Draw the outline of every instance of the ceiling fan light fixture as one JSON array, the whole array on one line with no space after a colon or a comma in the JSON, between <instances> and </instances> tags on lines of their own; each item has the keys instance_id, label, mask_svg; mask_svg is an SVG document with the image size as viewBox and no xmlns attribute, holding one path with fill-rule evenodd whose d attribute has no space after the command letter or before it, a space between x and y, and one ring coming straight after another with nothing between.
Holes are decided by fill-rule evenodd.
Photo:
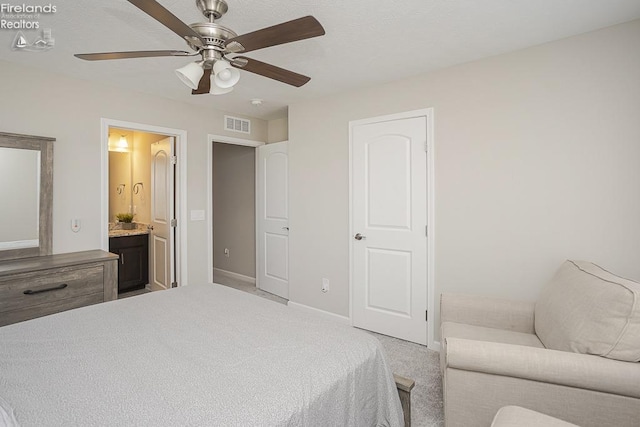
<instances>
[{"instance_id":1,"label":"ceiling fan light fixture","mask_svg":"<svg viewBox=\"0 0 640 427\"><path fill-rule=\"evenodd\" d=\"M324 35L325 31L317 19L309 15L247 33L239 36L234 31L215 22L228 11L227 0L195 0L197 6L202 14L207 18L207 22L199 22L188 25L155 0L127 0L132 4L184 40L195 53L178 50L160 50L91 53L74 55L79 59L91 61L136 58L180 56L201 56L201 60L175 70L176 74L185 85L192 89L192 95L220 92L224 89L230 89L238 83L241 70L297 87L301 87L309 81L309 77L266 63L241 56L225 59L226 54L242 52L246 53L275 46L282 45ZM211 81L215 81L216 88L211 90Z\"/></svg>"},{"instance_id":2,"label":"ceiling fan light fixture","mask_svg":"<svg viewBox=\"0 0 640 427\"><path fill-rule=\"evenodd\" d=\"M210 79L211 81L209 93L213 95L221 95L229 93L235 88L233 86L225 88L221 87L216 84L215 77L212 72L212 74Z\"/></svg>"},{"instance_id":3,"label":"ceiling fan light fixture","mask_svg":"<svg viewBox=\"0 0 640 427\"><path fill-rule=\"evenodd\" d=\"M204 70L201 62L194 62L190 63L183 67L175 70L176 74L185 85L194 90L198 88L198 84L204 73Z\"/></svg>"},{"instance_id":4,"label":"ceiling fan light fixture","mask_svg":"<svg viewBox=\"0 0 640 427\"><path fill-rule=\"evenodd\" d=\"M217 86L224 89L228 88L232 88L236 84L237 84L240 78L240 74L238 70L232 66L228 61L224 60L219 60L214 63L213 69L213 76L212 80L215 84Z\"/></svg>"},{"instance_id":5,"label":"ceiling fan light fixture","mask_svg":"<svg viewBox=\"0 0 640 427\"><path fill-rule=\"evenodd\" d=\"M209 93L213 95L223 95L229 93L234 89L233 87L225 88L221 88L216 86L212 84L210 88L210 92Z\"/></svg>"}]
</instances>

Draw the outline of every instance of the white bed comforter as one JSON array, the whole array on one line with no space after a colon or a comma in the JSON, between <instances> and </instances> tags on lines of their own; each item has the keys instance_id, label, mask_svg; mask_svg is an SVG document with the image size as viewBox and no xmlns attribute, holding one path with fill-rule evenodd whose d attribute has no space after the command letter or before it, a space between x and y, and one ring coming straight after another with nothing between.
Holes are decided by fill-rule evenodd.
<instances>
[{"instance_id":1,"label":"white bed comforter","mask_svg":"<svg viewBox=\"0 0 640 427\"><path fill-rule=\"evenodd\" d=\"M402 426L402 412L392 375L378 340L362 331L315 317L267 300L218 285L192 285L92 306L0 328L0 396L9 415L12 410L21 426L144 426Z\"/></svg>"}]
</instances>

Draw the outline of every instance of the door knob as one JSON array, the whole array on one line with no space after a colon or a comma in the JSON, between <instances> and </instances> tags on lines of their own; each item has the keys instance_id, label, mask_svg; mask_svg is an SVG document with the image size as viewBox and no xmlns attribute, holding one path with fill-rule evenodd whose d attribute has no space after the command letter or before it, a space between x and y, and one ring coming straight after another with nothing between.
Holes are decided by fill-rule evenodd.
<instances>
[{"instance_id":1,"label":"door knob","mask_svg":"<svg viewBox=\"0 0 640 427\"><path fill-rule=\"evenodd\" d=\"M366 238L367 237L359 233L358 233L353 237L357 240L361 240Z\"/></svg>"}]
</instances>

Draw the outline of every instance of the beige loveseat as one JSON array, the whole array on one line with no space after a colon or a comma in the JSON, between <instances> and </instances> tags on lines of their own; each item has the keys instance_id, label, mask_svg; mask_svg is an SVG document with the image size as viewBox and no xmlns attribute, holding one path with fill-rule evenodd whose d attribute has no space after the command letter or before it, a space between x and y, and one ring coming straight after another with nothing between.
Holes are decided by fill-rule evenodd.
<instances>
[{"instance_id":1,"label":"beige loveseat","mask_svg":"<svg viewBox=\"0 0 640 427\"><path fill-rule=\"evenodd\" d=\"M500 408L507 405L519 405L585 427L607 426L640 427L640 300L640 284L614 275L592 263L566 260L535 303L464 295L442 294L441 299L441 359L446 427L490 426L493 418Z\"/></svg>"}]
</instances>

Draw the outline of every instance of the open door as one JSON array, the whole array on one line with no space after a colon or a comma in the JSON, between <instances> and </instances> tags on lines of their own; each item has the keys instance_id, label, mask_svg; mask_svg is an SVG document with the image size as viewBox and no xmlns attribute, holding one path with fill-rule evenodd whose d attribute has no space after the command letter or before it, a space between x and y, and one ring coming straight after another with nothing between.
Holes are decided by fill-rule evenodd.
<instances>
[{"instance_id":1,"label":"open door","mask_svg":"<svg viewBox=\"0 0 640 427\"><path fill-rule=\"evenodd\" d=\"M175 140L172 136L151 144L151 180L152 196L150 250L150 285L153 290L162 290L177 286L175 278L175 266L174 251L176 222L175 215L175 195L174 191L176 158L174 154L175 148Z\"/></svg>"},{"instance_id":2,"label":"open door","mask_svg":"<svg viewBox=\"0 0 640 427\"><path fill-rule=\"evenodd\" d=\"M289 294L288 269L288 235L289 231L288 216L288 142L284 141L257 147L257 206L256 210L257 234L257 287L265 291L287 299Z\"/></svg>"},{"instance_id":3,"label":"open door","mask_svg":"<svg viewBox=\"0 0 640 427\"><path fill-rule=\"evenodd\" d=\"M381 118L376 122L358 124L352 127L352 220L353 234L351 239L352 251L351 267L353 292L352 313L354 326L425 345L427 344L427 227L427 117L410 117L397 119Z\"/></svg>"}]
</instances>

